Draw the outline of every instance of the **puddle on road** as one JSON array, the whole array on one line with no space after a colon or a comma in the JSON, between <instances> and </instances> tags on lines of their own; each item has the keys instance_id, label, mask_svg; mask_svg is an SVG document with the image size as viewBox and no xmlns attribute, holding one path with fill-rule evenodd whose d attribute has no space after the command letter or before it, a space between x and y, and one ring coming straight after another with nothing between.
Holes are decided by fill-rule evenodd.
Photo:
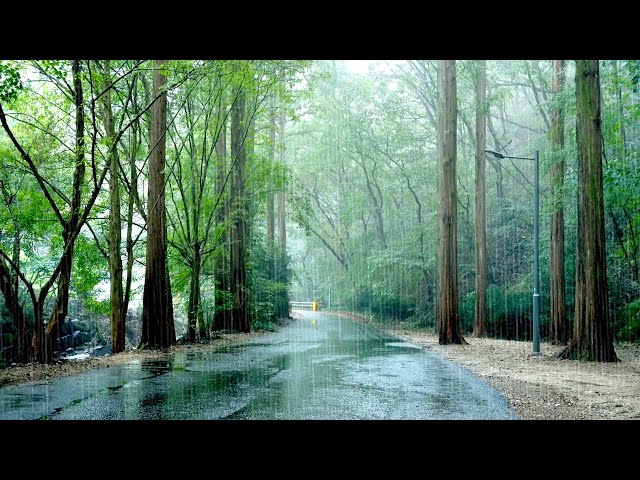
<instances>
[{"instance_id":1,"label":"puddle on road","mask_svg":"<svg viewBox=\"0 0 640 480\"><path fill-rule=\"evenodd\" d=\"M421 349L421 347L417 345L407 342L386 342L385 345L386 346L403 348L420 349Z\"/></svg>"},{"instance_id":2,"label":"puddle on road","mask_svg":"<svg viewBox=\"0 0 640 480\"><path fill-rule=\"evenodd\" d=\"M172 370L173 358L169 359L163 360L143 360L141 363L141 370L147 372L155 374L157 376L168 372Z\"/></svg>"}]
</instances>

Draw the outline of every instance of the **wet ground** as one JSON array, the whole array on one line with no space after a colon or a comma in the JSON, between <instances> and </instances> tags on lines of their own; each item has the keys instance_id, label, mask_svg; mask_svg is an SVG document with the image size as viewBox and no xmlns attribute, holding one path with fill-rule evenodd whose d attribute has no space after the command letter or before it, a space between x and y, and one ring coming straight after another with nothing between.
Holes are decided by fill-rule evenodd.
<instances>
[{"instance_id":1,"label":"wet ground","mask_svg":"<svg viewBox=\"0 0 640 480\"><path fill-rule=\"evenodd\" d=\"M179 353L165 358L94 370L72 376L0 388L0 419L349 419L512 419L517 417L500 394L483 381L462 368L432 352L398 339L371 326L321 312L304 312L304 318L293 321L278 332L264 336L214 352Z\"/></svg>"}]
</instances>

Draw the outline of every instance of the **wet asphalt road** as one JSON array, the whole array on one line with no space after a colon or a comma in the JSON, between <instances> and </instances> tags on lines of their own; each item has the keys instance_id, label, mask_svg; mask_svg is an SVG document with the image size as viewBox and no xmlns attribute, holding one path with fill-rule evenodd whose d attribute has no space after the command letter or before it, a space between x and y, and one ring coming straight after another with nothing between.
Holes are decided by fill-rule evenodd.
<instances>
[{"instance_id":1,"label":"wet asphalt road","mask_svg":"<svg viewBox=\"0 0 640 480\"><path fill-rule=\"evenodd\" d=\"M145 361L89 371L72 376L0 388L0 419L361 419L513 419L517 417L500 394L482 380L432 352L395 338L368 325L325 313L304 311L304 319L294 321L279 331L215 352L180 353L161 360Z\"/></svg>"}]
</instances>

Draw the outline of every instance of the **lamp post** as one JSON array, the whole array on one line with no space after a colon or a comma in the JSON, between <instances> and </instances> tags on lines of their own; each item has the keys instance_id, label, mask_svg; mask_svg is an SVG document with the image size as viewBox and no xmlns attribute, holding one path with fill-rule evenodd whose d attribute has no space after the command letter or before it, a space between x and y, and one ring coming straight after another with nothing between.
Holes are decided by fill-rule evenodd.
<instances>
[{"instance_id":1,"label":"lamp post","mask_svg":"<svg viewBox=\"0 0 640 480\"><path fill-rule=\"evenodd\" d=\"M539 185L539 151L536 150L533 158L525 157L509 156L490 150L485 150L485 152L490 154L498 159L517 159L534 161L534 267L533 290L533 355L537 356L541 355L540 346L540 305L539 282L539 194L540 190Z\"/></svg>"}]
</instances>

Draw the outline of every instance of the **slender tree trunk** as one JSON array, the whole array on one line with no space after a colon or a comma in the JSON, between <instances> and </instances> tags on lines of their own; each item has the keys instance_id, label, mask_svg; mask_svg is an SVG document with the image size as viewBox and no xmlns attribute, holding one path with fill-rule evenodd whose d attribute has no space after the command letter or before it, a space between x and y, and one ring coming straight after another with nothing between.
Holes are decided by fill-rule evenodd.
<instances>
[{"instance_id":1,"label":"slender tree trunk","mask_svg":"<svg viewBox=\"0 0 640 480\"><path fill-rule=\"evenodd\" d=\"M612 60L613 70L615 80L617 113L619 118L619 141L618 156L619 160L623 165L627 166L627 149L625 112L622 97L622 83L621 83L617 60ZM637 283L640 277L637 254L638 246L635 237L634 224L627 210L623 207L623 212L628 221L629 235L632 244L627 254L622 235L617 235L621 244L634 280ZM621 231L617 225L615 230ZM609 212L614 217L610 207Z\"/></svg>"},{"instance_id":2,"label":"slender tree trunk","mask_svg":"<svg viewBox=\"0 0 640 480\"><path fill-rule=\"evenodd\" d=\"M248 171L246 165L252 165L255 157L255 142L256 132L255 119L246 120L244 121L248 123L248 127L247 136L245 141L246 149L246 155L244 171ZM255 204L252 200L252 195L246 195L245 208L244 212L245 214L245 245L252 245L252 221ZM243 179L243 192L245 192L247 175L244 172ZM246 119L248 114L245 106L245 119ZM249 255L249 250L247 249L245 254ZM247 301L250 301L249 296Z\"/></svg>"},{"instance_id":3,"label":"slender tree trunk","mask_svg":"<svg viewBox=\"0 0 640 480\"><path fill-rule=\"evenodd\" d=\"M12 255L12 260L19 270L20 267L20 261L21 239L21 234L19 225L18 220L13 211L11 211L14 229L14 237ZM19 276L17 272L13 272L12 285L14 290L18 295L19 283Z\"/></svg>"},{"instance_id":4,"label":"slender tree trunk","mask_svg":"<svg viewBox=\"0 0 640 480\"><path fill-rule=\"evenodd\" d=\"M622 93L621 84L618 67L618 60L613 60L613 67L616 89L616 105L617 107L620 125L619 131L620 139L620 155L623 160L626 155L626 135L624 107L622 100Z\"/></svg>"},{"instance_id":5,"label":"slender tree trunk","mask_svg":"<svg viewBox=\"0 0 640 480\"><path fill-rule=\"evenodd\" d=\"M275 217L274 204L275 200L274 187L274 182L270 180L270 188L267 197L267 249L269 261L269 277L271 280L275 280L275 257L276 253L275 246ZM270 138L269 151L269 159L272 166L275 166L275 153L276 131L276 116L273 112L270 118L269 133Z\"/></svg>"},{"instance_id":6,"label":"slender tree trunk","mask_svg":"<svg viewBox=\"0 0 640 480\"><path fill-rule=\"evenodd\" d=\"M188 309L188 319L187 340L192 342L195 341L195 331L197 325L200 338L206 338L206 329L204 323L204 319L200 305L201 296L200 291L201 280L200 280L202 260L200 244L195 244L193 252L193 263L191 271L189 300Z\"/></svg>"},{"instance_id":7,"label":"slender tree trunk","mask_svg":"<svg viewBox=\"0 0 640 480\"><path fill-rule=\"evenodd\" d=\"M630 234L630 243L631 241L630 251L632 258L632 273L634 281L638 282L639 277L638 260L638 250L639 248L635 233L634 222L627 208L623 207L623 212L626 218L629 232Z\"/></svg>"},{"instance_id":8,"label":"slender tree trunk","mask_svg":"<svg viewBox=\"0 0 640 480\"><path fill-rule=\"evenodd\" d=\"M457 107L456 70L455 60L438 60L438 161L439 171L438 180L439 202L439 239L438 262L439 273L438 310L439 344L457 344L466 343L460 332L458 299L457 246L457 201L456 168Z\"/></svg>"},{"instance_id":9,"label":"slender tree trunk","mask_svg":"<svg viewBox=\"0 0 640 480\"><path fill-rule=\"evenodd\" d=\"M563 193L566 164L564 157L564 110L558 97L563 90L565 81L565 60L553 60L553 89L556 101L551 117L551 140L553 151L552 164L550 169L551 179L551 200L552 204L551 225L551 300L551 328L550 332L552 343L563 345L567 343L568 333L565 309L564 223Z\"/></svg>"},{"instance_id":10,"label":"slender tree trunk","mask_svg":"<svg viewBox=\"0 0 640 480\"><path fill-rule=\"evenodd\" d=\"M80 61L74 60L72 64L72 72L74 83L76 161L73 184L73 194L71 204L71 217L63 224L63 247L66 252L61 260L61 267L58 282L56 302L46 329L46 336L43 347L44 351L44 362L49 363L53 361L53 352L61 336L62 328L68 312L69 294L75 238L74 233L78 226L80 216L81 196L86 166L85 161L84 120L84 103L82 82L80 74Z\"/></svg>"},{"instance_id":11,"label":"slender tree trunk","mask_svg":"<svg viewBox=\"0 0 640 480\"><path fill-rule=\"evenodd\" d=\"M114 148L111 152L109 188L110 198L109 231L109 259L108 257L110 280L110 311L112 346L113 353L123 352L125 348L125 318L126 312L123 312L123 270L121 254L121 231L122 227L120 215L120 189L118 149ZM114 124L111 100L111 92L109 88L103 96L103 121L107 138L114 139L116 134ZM104 84L108 86L111 82L110 77L110 63L107 59L104 70Z\"/></svg>"},{"instance_id":12,"label":"slender tree trunk","mask_svg":"<svg viewBox=\"0 0 640 480\"><path fill-rule=\"evenodd\" d=\"M202 259L201 255L197 258L197 262L200 266L198 267L197 276L197 283L196 287L197 296L195 304L193 306L195 311L197 315L196 317L197 321L198 335L200 339L204 339L208 337L208 331L204 316L201 305L201 298L202 296L200 275L202 267ZM194 272L194 277L196 274Z\"/></svg>"},{"instance_id":13,"label":"slender tree trunk","mask_svg":"<svg viewBox=\"0 0 640 480\"><path fill-rule=\"evenodd\" d=\"M217 161L216 190L216 194L221 202L218 208L217 217L217 221L219 225L224 225L229 220L229 205L228 196L225 190L225 181L227 174L227 166L226 157L227 153L226 140L227 135L226 118L226 106L223 98L220 104L218 116L218 122L222 123L220 134L216 142L215 149ZM230 290L228 253L230 250L230 232L225 229L221 252L216 261L216 294L215 299L216 307L216 311L214 315L214 330L218 331L230 329L230 319L229 310L222 307L225 293Z\"/></svg>"},{"instance_id":14,"label":"slender tree trunk","mask_svg":"<svg viewBox=\"0 0 640 480\"><path fill-rule=\"evenodd\" d=\"M246 107L245 93L241 92L232 107L231 116L231 142L232 156L235 160L232 187L232 199L234 207L234 224L231 230L231 290L234 300L234 307L232 311L231 330L245 332L250 331L249 320L246 263L246 222L247 216L244 191L245 179L246 151L245 133Z\"/></svg>"},{"instance_id":15,"label":"slender tree trunk","mask_svg":"<svg viewBox=\"0 0 640 480\"><path fill-rule=\"evenodd\" d=\"M0 259L0 291L3 295L5 300L5 304L13 320L16 330L16 336L17 340L16 349L17 362L26 363L29 361L29 347L31 343L31 339L28 334L26 321L23 309L19 302L18 290L13 287L12 273L10 268L1 256Z\"/></svg>"},{"instance_id":16,"label":"slender tree trunk","mask_svg":"<svg viewBox=\"0 0 640 480\"><path fill-rule=\"evenodd\" d=\"M146 261L142 319L142 338L141 343L153 348L160 347L168 347L175 343L175 335L170 280L168 275L165 197L166 131L166 119L167 97L166 92L152 105L151 119L149 171L148 180L148 209ZM166 78L162 72L163 62L155 59L153 74L153 97L157 97L166 84Z\"/></svg>"},{"instance_id":17,"label":"slender tree trunk","mask_svg":"<svg viewBox=\"0 0 640 480\"><path fill-rule=\"evenodd\" d=\"M0 181L0 187L2 194L13 224L13 244L11 260L13 267L6 263L1 254L0 257L0 291L3 295L5 299L5 305L12 319L16 332L16 353L17 361L25 364L28 360L28 346L31 340L28 340L27 326L23 308L19 301L19 281L21 234L20 226L15 211L15 203L17 195L17 191L9 191L5 182Z\"/></svg>"},{"instance_id":18,"label":"slender tree trunk","mask_svg":"<svg viewBox=\"0 0 640 480\"><path fill-rule=\"evenodd\" d=\"M284 186L277 194L277 212L278 238L279 248L277 262L277 272L276 279L282 283L288 284L287 261L286 216L286 206ZM276 308L278 318L288 318L289 314L289 300L287 290L284 290L279 296L278 304ZM280 115L280 121L279 136L281 145L280 156L280 163L284 166L285 156L284 142L285 128L285 120L284 115Z\"/></svg>"},{"instance_id":19,"label":"slender tree trunk","mask_svg":"<svg viewBox=\"0 0 640 480\"><path fill-rule=\"evenodd\" d=\"M486 215L485 211L486 199L485 171L486 161L485 157L486 139L486 64L485 60L478 60L476 86L476 149L475 204L475 262L476 266L475 285L475 308L474 337L486 337L486 308L487 286L487 269L486 258L487 254L486 237Z\"/></svg>"},{"instance_id":20,"label":"slender tree trunk","mask_svg":"<svg viewBox=\"0 0 640 480\"><path fill-rule=\"evenodd\" d=\"M573 337L569 345L560 353L560 357L591 361L612 362L617 360L612 341L612 334L609 319L605 239L602 163L601 109L599 65L597 60L576 60L576 104L577 108L576 133L578 152L578 217L576 263L575 316Z\"/></svg>"},{"instance_id":21,"label":"slender tree trunk","mask_svg":"<svg viewBox=\"0 0 640 480\"><path fill-rule=\"evenodd\" d=\"M136 203L135 198L139 199L138 190L138 170L136 164L136 156L139 144L139 121L133 125L132 130L129 165L130 183L130 193L127 206L127 222L126 245L127 262L126 267L126 276L123 299L122 310L122 318L125 319L128 314L128 308L130 297L133 274L134 252L133 226L134 208ZM134 108L136 105L136 95L134 91L133 99Z\"/></svg>"}]
</instances>

